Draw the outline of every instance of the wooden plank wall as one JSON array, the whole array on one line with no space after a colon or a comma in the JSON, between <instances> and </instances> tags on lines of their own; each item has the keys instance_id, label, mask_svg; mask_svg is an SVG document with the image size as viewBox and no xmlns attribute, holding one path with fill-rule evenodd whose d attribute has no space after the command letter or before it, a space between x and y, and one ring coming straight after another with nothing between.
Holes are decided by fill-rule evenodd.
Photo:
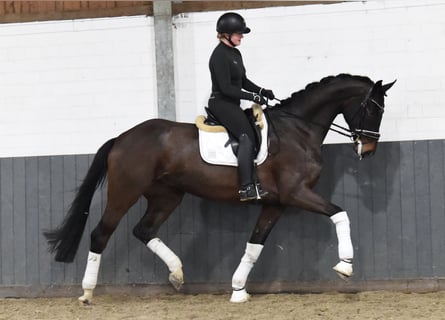
<instances>
[{"instance_id":1,"label":"wooden plank wall","mask_svg":"<svg viewBox=\"0 0 445 320\"><path fill-rule=\"evenodd\" d=\"M26 22L31 21L59 20L89 18L108 17L140 15L145 15L149 16L153 15L153 1L0 1L0 23ZM172 1L172 14L175 15L181 13L193 12L214 11L221 10L223 11L266 7L303 5L342 2L340 1Z\"/></svg>"},{"instance_id":2,"label":"wooden plank wall","mask_svg":"<svg viewBox=\"0 0 445 320\"><path fill-rule=\"evenodd\" d=\"M109 17L132 15L152 15L153 11L152 4L147 1L0 1L0 23L9 23L35 21L58 20L64 20L86 18Z\"/></svg>"},{"instance_id":3,"label":"wooden plank wall","mask_svg":"<svg viewBox=\"0 0 445 320\"><path fill-rule=\"evenodd\" d=\"M325 165L318 190L348 211L352 224L352 234L355 250L355 277L357 281L431 278L445 276L445 258L444 141L404 142L380 143L375 157L358 162L352 153L351 144L323 146ZM92 159L93 155L76 155L27 158L0 158L0 286L80 285L84 270L89 243L89 234L99 220L105 201L105 191L98 192L93 200L90 218L75 261L71 264L54 263L41 232L60 223ZM160 236L182 258L187 283L230 283L232 275L242 255L260 208L254 205L247 206L216 203L188 195L182 204L162 228ZM294 281L323 282L337 279L331 268L337 261L337 248L334 228L328 218L289 208L273 231L260 258L250 277L252 282L271 283L278 281L290 282ZM145 203L141 199L122 221L104 253L99 283L104 284L166 284L168 271L164 264L133 237L131 231L145 210Z\"/></svg>"}]
</instances>

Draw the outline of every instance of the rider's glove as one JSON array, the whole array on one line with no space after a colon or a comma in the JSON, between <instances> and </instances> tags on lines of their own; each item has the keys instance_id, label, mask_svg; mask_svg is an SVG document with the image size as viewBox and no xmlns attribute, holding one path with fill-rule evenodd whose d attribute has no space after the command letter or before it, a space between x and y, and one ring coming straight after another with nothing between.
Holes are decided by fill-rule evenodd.
<instances>
[{"instance_id":1,"label":"rider's glove","mask_svg":"<svg viewBox=\"0 0 445 320\"><path fill-rule=\"evenodd\" d=\"M268 89L266 89L262 88L259 93L261 95L267 98L272 100L275 99L275 96L272 90Z\"/></svg>"},{"instance_id":2,"label":"rider's glove","mask_svg":"<svg viewBox=\"0 0 445 320\"><path fill-rule=\"evenodd\" d=\"M266 104L266 100L260 95L255 93L252 93L253 96L252 101L258 104L262 105Z\"/></svg>"}]
</instances>

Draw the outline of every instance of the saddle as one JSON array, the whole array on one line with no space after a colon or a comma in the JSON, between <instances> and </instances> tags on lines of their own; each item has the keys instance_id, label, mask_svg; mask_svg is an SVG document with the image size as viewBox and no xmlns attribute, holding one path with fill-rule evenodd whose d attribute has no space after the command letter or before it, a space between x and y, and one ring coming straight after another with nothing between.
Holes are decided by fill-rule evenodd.
<instances>
[{"instance_id":1,"label":"saddle","mask_svg":"<svg viewBox=\"0 0 445 320\"><path fill-rule=\"evenodd\" d=\"M201 115L196 118L196 126L201 130L207 132L227 132L229 138L223 147L231 146L233 154L237 155L238 151L239 143L238 139L221 124L211 112L209 108L205 106L205 110L207 114L207 117ZM259 153L262 141L262 136L261 131L264 127L263 115L263 111L261 106L257 104L253 104L251 108L245 109L244 112L250 123L255 133L255 138L254 145L255 157Z\"/></svg>"}]
</instances>

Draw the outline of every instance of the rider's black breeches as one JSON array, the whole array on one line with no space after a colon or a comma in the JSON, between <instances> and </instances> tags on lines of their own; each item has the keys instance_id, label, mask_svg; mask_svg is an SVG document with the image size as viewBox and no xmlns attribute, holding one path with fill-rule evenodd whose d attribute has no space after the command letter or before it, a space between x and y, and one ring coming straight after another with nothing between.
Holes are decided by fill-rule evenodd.
<instances>
[{"instance_id":1,"label":"rider's black breeches","mask_svg":"<svg viewBox=\"0 0 445 320\"><path fill-rule=\"evenodd\" d=\"M238 161L239 182L242 187L243 186L254 182L253 176L254 174L254 148L255 134L251 125L243 111L238 104L229 101L218 97L209 99L208 106L211 112L224 127L234 136L238 139L239 143L238 154L237 153Z\"/></svg>"}]
</instances>

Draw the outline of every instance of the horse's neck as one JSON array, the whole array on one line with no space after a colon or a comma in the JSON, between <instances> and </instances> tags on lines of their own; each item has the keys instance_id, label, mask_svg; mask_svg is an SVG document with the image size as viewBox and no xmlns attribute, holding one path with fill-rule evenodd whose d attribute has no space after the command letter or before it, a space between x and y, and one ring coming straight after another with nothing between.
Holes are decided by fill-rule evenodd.
<instances>
[{"instance_id":1,"label":"horse's neck","mask_svg":"<svg viewBox=\"0 0 445 320\"><path fill-rule=\"evenodd\" d=\"M363 94L363 87L357 86L347 87L338 85L315 91L315 90L309 93L305 93L306 95L301 105L296 104L294 108L299 116L307 123L314 134L314 138L322 142L326 136L330 126L338 114L342 113L346 101L352 98Z\"/></svg>"}]
</instances>

